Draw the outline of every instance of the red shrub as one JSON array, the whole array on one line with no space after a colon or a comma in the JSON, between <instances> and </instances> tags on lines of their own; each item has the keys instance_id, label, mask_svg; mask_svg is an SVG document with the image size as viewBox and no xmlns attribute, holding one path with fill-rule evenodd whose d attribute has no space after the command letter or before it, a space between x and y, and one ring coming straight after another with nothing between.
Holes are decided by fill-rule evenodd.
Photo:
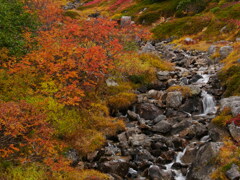
<instances>
[{"instance_id":1,"label":"red shrub","mask_svg":"<svg viewBox=\"0 0 240 180\"><path fill-rule=\"evenodd\" d=\"M237 116L231 119L227 122L227 124L231 124L233 122L236 126L240 126L240 114L237 115Z\"/></svg>"}]
</instances>

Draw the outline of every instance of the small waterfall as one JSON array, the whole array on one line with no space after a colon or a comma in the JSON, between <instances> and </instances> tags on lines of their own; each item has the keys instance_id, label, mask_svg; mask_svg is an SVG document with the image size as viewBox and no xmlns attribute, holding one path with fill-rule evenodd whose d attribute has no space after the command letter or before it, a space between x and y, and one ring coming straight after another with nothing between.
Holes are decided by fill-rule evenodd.
<instances>
[{"instance_id":1,"label":"small waterfall","mask_svg":"<svg viewBox=\"0 0 240 180\"><path fill-rule=\"evenodd\" d=\"M214 114L216 113L216 105L214 99L214 97L206 92L206 91L203 90L202 93L203 101L202 99L203 105L203 115Z\"/></svg>"},{"instance_id":2,"label":"small waterfall","mask_svg":"<svg viewBox=\"0 0 240 180\"><path fill-rule=\"evenodd\" d=\"M174 180L186 180L186 178L182 173L180 170L173 169L172 166L174 163L175 162L183 164L181 160L182 157L185 153L187 149L187 146L182 152L178 152L176 158L174 159L176 160L170 163L165 165L167 173L169 171L171 171L175 173Z\"/></svg>"}]
</instances>

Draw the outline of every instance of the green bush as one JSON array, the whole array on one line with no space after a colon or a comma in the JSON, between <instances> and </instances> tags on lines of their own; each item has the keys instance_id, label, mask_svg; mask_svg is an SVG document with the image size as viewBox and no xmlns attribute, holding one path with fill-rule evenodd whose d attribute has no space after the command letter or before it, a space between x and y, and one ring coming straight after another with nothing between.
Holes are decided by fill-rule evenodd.
<instances>
[{"instance_id":1,"label":"green bush","mask_svg":"<svg viewBox=\"0 0 240 180\"><path fill-rule=\"evenodd\" d=\"M37 27L36 18L32 14L25 12L24 7L23 9L24 4L17 0L0 0L0 49L5 47L9 49L11 54L17 55L21 55L27 52L26 43L24 39L23 34L26 30L33 30Z\"/></svg>"},{"instance_id":2,"label":"green bush","mask_svg":"<svg viewBox=\"0 0 240 180\"><path fill-rule=\"evenodd\" d=\"M209 24L211 19L207 17L201 16L196 16L192 17L185 17L177 19L176 20L164 23L157 26L152 30L153 34L153 37L156 39L163 39L168 38L172 36L175 36L180 37L186 35L192 35L202 31L205 26L206 28Z\"/></svg>"}]
</instances>

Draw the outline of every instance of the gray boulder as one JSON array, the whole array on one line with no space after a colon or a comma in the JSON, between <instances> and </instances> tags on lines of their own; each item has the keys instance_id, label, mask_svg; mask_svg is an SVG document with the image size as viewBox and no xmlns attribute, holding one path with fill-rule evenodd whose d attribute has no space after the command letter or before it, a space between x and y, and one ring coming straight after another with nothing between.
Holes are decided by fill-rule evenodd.
<instances>
[{"instance_id":1,"label":"gray boulder","mask_svg":"<svg viewBox=\"0 0 240 180\"><path fill-rule=\"evenodd\" d=\"M170 73L169 71L159 71L158 73L157 71L157 76L158 80L163 81L165 81L171 78Z\"/></svg>"},{"instance_id":2,"label":"gray boulder","mask_svg":"<svg viewBox=\"0 0 240 180\"><path fill-rule=\"evenodd\" d=\"M223 59L227 57L233 50L233 47L231 46L224 46L220 48L219 52L220 54L220 58Z\"/></svg>"},{"instance_id":3,"label":"gray boulder","mask_svg":"<svg viewBox=\"0 0 240 180\"><path fill-rule=\"evenodd\" d=\"M191 166L190 167L189 172L187 175L186 179L189 180L211 180L211 175L212 173L215 169L216 164L214 163L215 161L215 159L218 155L220 149L223 145L223 143L221 142L210 142L200 147Z\"/></svg>"},{"instance_id":4,"label":"gray boulder","mask_svg":"<svg viewBox=\"0 0 240 180\"><path fill-rule=\"evenodd\" d=\"M175 108L179 107L182 103L183 97L182 93L178 91L173 91L175 92L169 92L167 95L166 100L167 106Z\"/></svg>"},{"instance_id":5,"label":"gray boulder","mask_svg":"<svg viewBox=\"0 0 240 180\"><path fill-rule=\"evenodd\" d=\"M221 105L221 109L219 110L222 110L227 107L231 108L231 111L234 116L238 116L236 115L240 114L240 96L232 96L227 98L221 99L220 103Z\"/></svg>"},{"instance_id":6,"label":"gray boulder","mask_svg":"<svg viewBox=\"0 0 240 180\"><path fill-rule=\"evenodd\" d=\"M129 136L129 141L132 146L139 146L150 147L151 145L151 139L147 136L144 134L133 134L130 138Z\"/></svg>"}]
</instances>

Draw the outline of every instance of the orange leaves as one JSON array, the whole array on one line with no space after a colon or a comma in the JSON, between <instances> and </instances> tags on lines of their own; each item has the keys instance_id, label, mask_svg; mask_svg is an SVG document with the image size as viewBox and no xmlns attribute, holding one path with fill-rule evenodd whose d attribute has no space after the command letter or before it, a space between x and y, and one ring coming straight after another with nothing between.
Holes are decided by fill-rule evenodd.
<instances>
[{"instance_id":1,"label":"orange leaves","mask_svg":"<svg viewBox=\"0 0 240 180\"><path fill-rule=\"evenodd\" d=\"M16 102L12 102L0 103L0 135L1 133L0 142L0 156L4 158L11 156L16 155L17 158L27 158L29 162L36 157L34 156L41 156L43 157L52 154L56 153L56 150L54 150L54 146L56 143L52 138L53 131L45 120L45 115L40 112L40 110L36 110L33 106L23 101L18 103Z\"/></svg>"}]
</instances>

